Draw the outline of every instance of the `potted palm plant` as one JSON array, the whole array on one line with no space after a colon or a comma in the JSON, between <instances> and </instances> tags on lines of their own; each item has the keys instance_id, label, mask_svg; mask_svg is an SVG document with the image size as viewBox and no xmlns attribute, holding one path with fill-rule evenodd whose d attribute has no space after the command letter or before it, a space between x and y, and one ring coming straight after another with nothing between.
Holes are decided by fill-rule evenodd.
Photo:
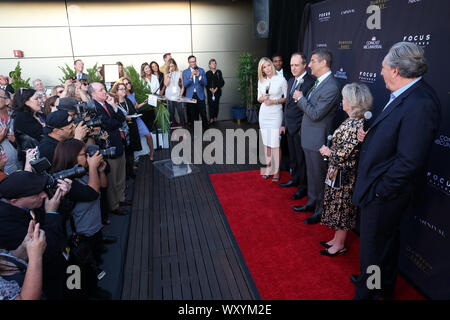
<instances>
[{"instance_id":1,"label":"potted palm plant","mask_svg":"<svg viewBox=\"0 0 450 320\"><path fill-rule=\"evenodd\" d=\"M60 69L63 73L63 77L59 79L59 80L63 86L65 82L65 81L71 78L76 76L76 70L72 68L66 63L64 67L59 66ZM86 69L89 76L89 81L90 83L97 82L101 82L101 77L98 75L97 70L97 64L98 66L97 62L92 68L88 68Z\"/></svg>"},{"instance_id":2,"label":"potted palm plant","mask_svg":"<svg viewBox=\"0 0 450 320\"><path fill-rule=\"evenodd\" d=\"M249 53L242 53L239 58L239 65L238 69L237 76L239 80L239 85L238 89L241 95L241 101L249 123L254 123L258 122L258 105L256 97L257 97L257 59Z\"/></svg>"},{"instance_id":3,"label":"potted palm plant","mask_svg":"<svg viewBox=\"0 0 450 320\"><path fill-rule=\"evenodd\" d=\"M18 62L14 70L11 75L12 81L12 86L15 91L19 90L21 88L31 88L31 86L29 82L30 81L30 77L25 80L21 78L21 74L22 70L20 66L20 62Z\"/></svg>"}]
</instances>

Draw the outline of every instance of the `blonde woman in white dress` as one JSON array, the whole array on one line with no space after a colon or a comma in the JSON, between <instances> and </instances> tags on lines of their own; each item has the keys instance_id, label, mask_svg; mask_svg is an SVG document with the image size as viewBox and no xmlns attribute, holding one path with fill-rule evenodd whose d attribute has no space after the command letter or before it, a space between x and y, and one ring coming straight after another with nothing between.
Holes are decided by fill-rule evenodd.
<instances>
[{"instance_id":1,"label":"blonde woman in white dress","mask_svg":"<svg viewBox=\"0 0 450 320\"><path fill-rule=\"evenodd\" d=\"M259 62L258 67L258 100L261 104L259 115L259 122L262 139L265 149L265 154L267 167L263 178L268 179L270 174L273 174L272 182L279 182L280 172L279 166L281 158L280 139L280 131L283 113L282 104L286 101L287 91L287 82L283 76L279 76L271 60L263 56ZM272 168L275 172L270 172ZM270 160L273 159L274 163Z\"/></svg>"}]
</instances>

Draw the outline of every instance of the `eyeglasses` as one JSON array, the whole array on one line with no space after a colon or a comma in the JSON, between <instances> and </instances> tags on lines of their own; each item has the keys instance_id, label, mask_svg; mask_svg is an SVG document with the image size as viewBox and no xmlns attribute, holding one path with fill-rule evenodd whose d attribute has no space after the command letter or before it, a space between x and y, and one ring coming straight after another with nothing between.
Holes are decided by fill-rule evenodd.
<instances>
[{"instance_id":1,"label":"eyeglasses","mask_svg":"<svg viewBox=\"0 0 450 320\"><path fill-rule=\"evenodd\" d=\"M118 91L125 91L127 89L123 88L119 88L119 89L116 90Z\"/></svg>"},{"instance_id":2,"label":"eyeglasses","mask_svg":"<svg viewBox=\"0 0 450 320\"><path fill-rule=\"evenodd\" d=\"M126 86L127 85L132 83L126 82L122 83Z\"/></svg>"}]
</instances>

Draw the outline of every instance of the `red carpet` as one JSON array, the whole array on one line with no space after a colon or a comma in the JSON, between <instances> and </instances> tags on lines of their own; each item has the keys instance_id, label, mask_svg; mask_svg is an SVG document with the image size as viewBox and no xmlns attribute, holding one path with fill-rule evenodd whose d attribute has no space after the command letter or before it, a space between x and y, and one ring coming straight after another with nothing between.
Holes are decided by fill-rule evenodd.
<instances>
[{"instance_id":1,"label":"red carpet","mask_svg":"<svg viewBox=\"0 0 450 320\"><path fill-rule=\"evenodd\" d=\"M312 213L297 213L292 210L292 206L306 204L306 198L295 201L289 198L297 190L293 188L281 188L278 183L263 179L258 171L241 172L209 175L214 188L257 287L262 298L266 300L302 299L311 300L339 300L352 299L354 295L354 288L349 279L350 274L359 274L359 237L352 232L349 233L348 244L349 251L343 255L331 258L320 255L319 251L323 249L318 241L329 241L333 236L333 231L319 224L309 226L302 221ZM422 299L424 298L399 276L396 292L396 299ZM281 182L289 180L289 174L283 171Z\"/></svg>"}]
</instances>

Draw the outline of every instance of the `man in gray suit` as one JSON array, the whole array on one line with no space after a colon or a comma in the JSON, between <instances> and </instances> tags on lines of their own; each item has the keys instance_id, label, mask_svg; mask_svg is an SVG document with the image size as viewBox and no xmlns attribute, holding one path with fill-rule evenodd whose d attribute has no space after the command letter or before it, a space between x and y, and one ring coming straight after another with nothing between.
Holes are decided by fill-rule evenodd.
<instances>
[{"instance_id":1,"label":"man in gray suit","mask_svg":"<svg viewBox=\"0 0 450 320\"><path fill-rule=\"evenodd\" d=\"M330 52L325 50L317 50L313 52L309 65L312 73L317 79L313 87L305 98L301 91L294 91L293 98L298 101L297 105L304 113L301 127L302 147L304 151L306 163L308 191L308 200L305 206L295 206L293 209L298 212L310 212L315 211L313 215L303 221L308 224L314 224L320 222L323 205L324 191L324 183L328 165L319 152L320 147L327 144L327 136L333 133L333 126L334 118L340 102L340 92L338 83L334 78L331 71L331 67L332 57Z\"/></svg>"}]
</instances>

